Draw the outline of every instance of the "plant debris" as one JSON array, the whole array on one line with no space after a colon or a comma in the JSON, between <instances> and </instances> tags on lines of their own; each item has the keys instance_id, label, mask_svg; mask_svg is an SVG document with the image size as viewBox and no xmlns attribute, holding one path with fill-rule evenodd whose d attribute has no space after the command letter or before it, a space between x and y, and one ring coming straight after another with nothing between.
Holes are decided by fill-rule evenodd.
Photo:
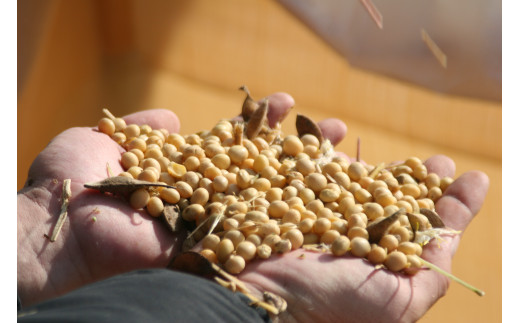
<instances>
[{"instance_id":1,"label":"plant debris","mask_svg":"<svg viewBox=\"0 0 520 323\"><path fill-rule=\"evenodd\" d=\"M323 143L324 139L322 132L320 128L314 121L307 117L301 114L297 114L296 121L296 127L299 138L306 134L310 134L315 136L318 140L320 144Z\"/></svg>"},{"instance_id":2,"label":"plant debris","mask_svg":"<svg viewBox=\"0 0 520 323\"><path fill-rule=\"evenodd\" d=\"M200 277L216 281L220 285L234 291L240 291L250 299L252 304L263 308L272 314L277 315L287 309L287 303L282 297L270 292L264 292L263 296L264 300L262 301L253 296L244 283L237 278L227 273L219 267L211 262L203 256L196 252L187 251L180 254L173 258L169 265L166 268L196 275Z\"/></svg>"},{"instance_id":3,"label":"plant debris","mask_svg":"<svg viewBox=\"0 0 520 323\"><path fill-rule=\"evenodd\" d=\"M165 204L164 209L162 213L162 217L167 225L173 233L180 231L179 229L182 225L181 226L182 221L182 217L178 216L180 215L180 211L178 205L174 204Z\"/></svg>"},{"instance_id":4,"label":"plant debris","mask_svg":"<svg viewBox=\"0 0 520 323\"><path fill-rule=\"evenodd\" d=\"M245 85L244 85L239 88L239 89L245 92L247 96L246 97L243 103L242 108L241 115L244 121L244 122L248 122L250 118L254 112L259 106L259 104L254 100L252 98L248 89Z\"/></svg>"},{"instance_id":5,"label":"plant debris","mask_svg":"<svg viewBox=\"0 0 520 323\"><path fill-rule=\"evenodd\" d=\"M268 105L268 100L264 100L258 108L252 113L250 118L245 127L245 131L247 138L251 140L258 136L258 135L267 121Z\"/></svg>"},{"instance_id":6,"label":"plant debris","mask_svg":"<svg viewBox=\"0 0 520 323\"><path fill-rule=\"evenodd\" d=\"M427 217L429 221L433 228L445 228L445 225L440 217L435 211L424 208L420 208L420 213Z\"/></svg>"},{"instance_id":7,"label":"plant debris","mask_svg":"<svg viewBox=\"0 0 520 323\"><path fill-rule=\"evenodd\" d=\"M85 183L84 187L97 190L101 192L106 192L110 193L123 195L134 191L140 188L147 187L156 187L175 188L175 186L168 185L166 184L149 182L130 178L121 176L115 176L99 181L100 182Z\"/></svg>"},{"instance_id":8,"label":"plant debris","mask_svg":"<svg viewBox=\"0 0 520 323\"><path fill-rule=\"evenodd\" d=\"M53 231L49 240L52 242L55 242L67 217L68 211L69 200L72 194L70 184L71 186L71 179L66 179L63 181L62 198L61 196L62 203L58 220L56 225L53 230Z\"/></svg>"},{"instance_id":9,"label":"plant debris","mask_svg":"<svg viewBox=\"0 0 520 323\"><path fill-rule=\"evenodd\" d=\"M404 207L395 212L391 215L376 223L370 224L366 229L369 235L369 242L374 243L378 243L391 225L398 220L399 215L405 211Z\"/></svg>"}]
</instances>

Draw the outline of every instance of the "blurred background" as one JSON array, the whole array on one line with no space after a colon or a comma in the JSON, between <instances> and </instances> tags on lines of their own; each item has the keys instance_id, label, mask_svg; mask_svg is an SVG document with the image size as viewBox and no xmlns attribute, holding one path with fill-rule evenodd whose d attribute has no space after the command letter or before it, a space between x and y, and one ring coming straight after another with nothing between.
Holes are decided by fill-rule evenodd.
<instances>
[{"instance_id":1,"label":"blurred background","mask_svg":"<svg viewBox=\"0 0 520 323\"><path fill-rule=\"evenodd\" d=\"M238 88L245 83L256 100L276 91L289 92L297 102L283 125L284 133L295 133L294 123L297 112L318 120L333 117L343 120L348 125L348 133L337 149L354 156L357 138L361 137L361 157L372 164L417 156L423 159L435 154L447 154L457 163L457 175L472 169L484 171L490 178L490 190L481 211L465 234L453 262L453 273L487 292L482 299L453 282L448 292L420 322L501 322L502 264L501 250L502 192L501 1L354 1L236 0L153 1L135 0L18 0L17 17L18 38L17 189L22 189L31 162L53 137L69 127L96 125L106 107L117 117L145 109L164 108L174 111L181 121L181 134L187 134L210 128L221 118L229 118L239 113L244 95ZM378 11L366 9L371 2Z\"/></svg>"}]
</instances>

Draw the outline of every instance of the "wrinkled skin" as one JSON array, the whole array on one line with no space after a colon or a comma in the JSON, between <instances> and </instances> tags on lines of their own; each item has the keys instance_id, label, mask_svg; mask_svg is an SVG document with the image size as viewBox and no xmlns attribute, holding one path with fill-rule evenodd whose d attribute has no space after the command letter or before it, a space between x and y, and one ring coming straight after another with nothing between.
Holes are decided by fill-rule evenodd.
<instances>
[{"instance_id":1,"label":"wrinkled skin","mask_svg":"<svg viewBox=\"0 0 520 323\"><path fill-rule=\"evenodd\" d=\"M114 175L122 171L119 161L123 149L108 137L92 128L71 128L58 135L37 157L31 166L26 185L18 194L18 294L25 306L59 295L84 285L110 276L140 268L165 267L171 258L179 253L185 233L172 234L164 224L141 211L132 210L124 199L111 197L84 188L82 184L107 178L107 162ZM284 255L250 263L239 276L248 286L252 292L260 296L263 291L270 291L285 298L289 309L274 320L288 322L395 322L406 322L418 320L447 290L449 282L446 278L430 270L422 270L414 276L396 274L383 269L376 269L365 260L351 257L335 258L328 254L297 250ZM464 231L483 203L489 185L487 176L477 170L460 175L436 204L436 210L449 228ZM171 132L178 132L180 127L177 117L169 110L151 110L133 114L124 118L127 123L148 124L153 128L165 128ZM424 247L423 258L449 271L452 259L460 240L460 235L444 237L439 249L436 242ZM51 234L59 214L62 183L65 178L72 178L72 194L68 211L68 217L56 242L51 243L43 236ZM284 117L294 101L287 93L275 93L269 97L269 120L271 124ZM346 126L338 119L327 119L319 123L324 135L335 145L346 135ZM428 170L442 176L455 176L455 163L447 157L439 155L426 160Z\"/></svg>"}]
</instances>

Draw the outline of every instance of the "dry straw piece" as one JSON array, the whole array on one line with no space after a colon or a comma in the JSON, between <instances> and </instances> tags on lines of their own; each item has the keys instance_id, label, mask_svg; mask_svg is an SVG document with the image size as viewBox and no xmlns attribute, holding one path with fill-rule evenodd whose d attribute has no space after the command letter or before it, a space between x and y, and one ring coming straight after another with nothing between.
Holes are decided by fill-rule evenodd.
<instances>
[{"instance_id":1,"label":"dry straw piece","mask_svg":"<svg viewBox=\"0 0 520 323\"><path fill-rule=\"evenodd\" d=\"M60 212L56 226L54 228L50 238L48 239L52 242L55 242L60 232L67 217L68 211L67 211L70 198L72 194L71 189L71 179L64 179L62 187L61 207Z\"/></svg>"},{"instance_id":2,"label":"dry straw piece","mask_svg":"<svg viewBox=\"0 0 520 323\"><path fill-rule=\"evenodd\" d=\"M447 67L447 56L434 41L428 33L423 29L421 29L421 37L422 39L428 47L429 49L435 57L441 66L446 69Z\"/></svg>"},{"instance_id":3,"label":"dry straw piece","mask_svg":"<svg viewBox=\"0 0 520 323\"><path fill-rule=\"evenodd\" d=\"M378 27L379 29L383 29L383 16L371 0L360 0L371 17Z\"/></svg>"},{"instance_id":4,"label":"dry straw piece","mask_svg":"<svg viewBox=\"0 0 520 323\"><path fill-rule=\"evenodd\" d=\"M110 136L126 150L122 159L123 173L96 183L87 183L84 187L126 197L134 208L147 210L152 217L161 217L171 230L175 232L184 227L190 232L182 248L187 251L200 241L203 247L198 256L189 255L182 262L194 262L185 266L186 271L197 273L208 266L220 273L217 282L233 290L243 290L234 275L243 271L251 261L281 256L296 249L330 253L338 257L348 255L362 258L376 266L409 275L433 267L419 259L423 246L441 235L451 235L459 233L446 227L435 211L435 203L453 180L428 174L426 167L418 157L411 157L398 164L380 163L374 166L361 161L359 138L356 161L336 156L333 146L323 135L318 123L298 113L296 120L297 135L283 135L280 124L271 129L267 119L269 101L263 100L258 103L252 99L247 86L240 89L247 93L241 112L242 119L221 119L212 129L188 135L171 134L164 129L153 129L146 125L128 125L107 110L98 130ZM284 308L283 302L268 294L259 304L277 313Z\"/></svg>"}]
</instances>

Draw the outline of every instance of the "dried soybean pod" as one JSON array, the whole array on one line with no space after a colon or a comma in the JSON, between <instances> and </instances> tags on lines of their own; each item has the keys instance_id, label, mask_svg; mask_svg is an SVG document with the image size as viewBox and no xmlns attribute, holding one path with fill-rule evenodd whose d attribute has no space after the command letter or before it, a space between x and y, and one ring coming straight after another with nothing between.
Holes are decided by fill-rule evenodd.
<instances>
[{"instance_id":1,"label":"dried soybean pod","mask_svg":"<svg viewBox=\"0 0 520 323\"><path fill-rule=\"evenodd\" d=\"M175 270L192 274L209 279L213 279L218 273L211 264L211 262L203 256L198 253L194 252L184 252L173 258L166 268L170 269Z\"/></svg>"},{"instance_id":2,"label":"dried soybean pod","mask_svg":"<svg viewBox=\"0 0 520 323\"><path fill-rule=\"evenodd\" d=\"M139 188L148 187L160 187L173 188L175 187L165 184L148 182L120 176L116 176L114 177L110 177L104 180L97 182L85 183L84 187L93 189L97 190L101 192L107 192L115 194L123 194L128 193L134 191Z\"/></svg>"},{"instance_id":3,"label":"dried soybean pod","mask_svg":"<svg viewBox=\"0 0 520 323\"><path fill-rule=\"evenodd\" d=\"M266 98L261 104L252 114L248 122L247 122L245 131L247 138L251 140L258 136L263 126L267 121L268 105L268 101Z\"/></svg>"},{"instance_id":4,"label":"dried soybean pod","mask_svg":"<svg viewBox=\"0 0 520 323\"><path fill-rule=\"evenodd\" d=\"M423 231L427 229L427 223L425 222L429 221L426 216L422 215L423 214L406 213L413 231L413 232L418 231Z\"/></svg>"},{"instance_id":5,"label":"dried soybean pod","mask_svg":"<svg viewBox=\"0 0 520 323\"><path fill-rule=\"evenodd\" d=\"M365 228L367 229L369 236L369 243L378 243L383 236L386 232L389 227L396 221L397 221L400 214L406 210L402 208L386 218L376 223L371 224Z\"/></svg>"},{"instance_id":6,"label":"dried soybean pod","mask_svg":"<svg viewBox=\"0 0 520 323\"><path fill-rule=\"evenodd\" d=\"M296 121L296 127L299 138L306 134L309 134L313 135L318 139L320 144L323 142L324 138L320 128L319 127L316 123L309 118L303 115L299 114L297 114Z\"/></svg>"},{"instance_id":7,"label":"dried soybean pod","mask_svg":"<svg viewBox=\"0 0 520 323\"><path fill-rule=\"evenodd\" d=\"M431 210L425 208L421 208L420 211L420 213L427 217L429 221L433 228L444 228L445 226L442 220L439 215L435 212Z\"/></svg>"},{"instance_id":8,"label":"dried soybean pod","mask_svg":"<svg viewBox=\"0 0 520 323\"><path fill-rule=\"evenodd\" d=\"M179 208L177 205L165 203L164 208L162 213L162 217L165 222L170 229L174 233L179 231L179 227L182 225L180 219L182 218L178 215L180 214Z\"/></svg>"},{"instance_id":9,"label":"dried soybean pod","mask_svg":"<svg viewBox=\"0 0 520 323\"><path fill-rule=\"evenodd\" d=\"M251 116L258 107L260 105L254 100L253 100L248 89L245 85L243 85L238 89L243 91L246 93L246 97L243 103L241 115L244 121L247 122L250 118Z\"/></svg>"}]
</instances>

